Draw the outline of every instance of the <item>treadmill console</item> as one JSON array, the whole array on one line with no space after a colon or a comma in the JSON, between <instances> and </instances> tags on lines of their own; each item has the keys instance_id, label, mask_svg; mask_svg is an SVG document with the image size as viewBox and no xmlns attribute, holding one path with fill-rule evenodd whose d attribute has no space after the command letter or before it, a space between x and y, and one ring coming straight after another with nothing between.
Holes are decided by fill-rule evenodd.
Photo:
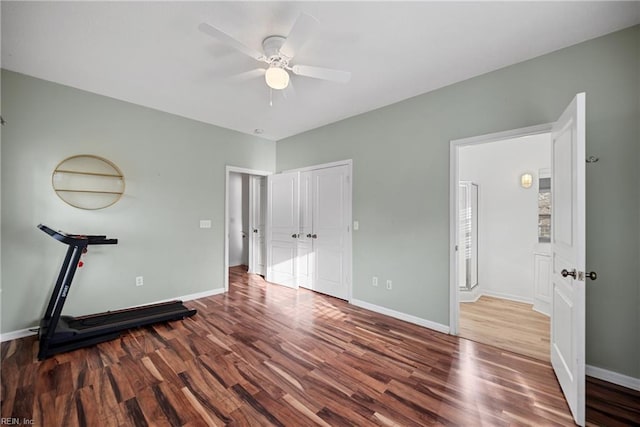
<instances>
[{"instance_id":1,"label":"treadmill console","mask_svg":"<svg viewBox=\"0 0 640 427\"><path fill-rule=\"evenodd\" d=\"M37 227L41 230L57 240L68 245L81 246L96 244L117 244L119 239L113 238L108 238L104 235L73 235L60 231L56 231L43 224L39 224Z\"/></svg>"}]
</instances>

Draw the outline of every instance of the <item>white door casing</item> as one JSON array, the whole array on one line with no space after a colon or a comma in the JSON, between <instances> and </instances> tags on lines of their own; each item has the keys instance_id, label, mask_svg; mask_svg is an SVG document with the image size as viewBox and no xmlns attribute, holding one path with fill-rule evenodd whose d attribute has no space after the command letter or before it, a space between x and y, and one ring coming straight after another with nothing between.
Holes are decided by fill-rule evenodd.
<instances>
[{"instance_id":1,"label":"white door casing","mask_svg":"<svg viewBox=\"0 0 640 427\"><path fill-rule=\"evenodd\" d=\"M297 172L273 175L267 176L267 269L267 281L291 287L297 288L297 239L299 231L299 191L298 184L299 176Z\"/></svg>"},{"instance_id":2,"label":"white door casing","mask_svg":"<svg viewBox=\"0 0 640 427\"><path fill-rule=\"evenodd\" d=\"M338 166L330 168L319 169L312 172L312 215L313 229L312 233L313 251L313 280L312 289L342 299L348 299L348 272L346 248L350 230L350 221L347 208L348 198L349 170L348 166Z\"/></svg>"},{"instance_id":3,"label":"white door casing","mask_svg":"<svg viewBox=\"0 0 640 427\"><path fill-rule=\"evenodd\" d=\"M552 257L551 282L551 363L576 423L582 426L585 422L585 216L585 93L579 93L554 125L552 131L552 175L551 184L552 210L551 251ZM575 277L561 274L563 270L574 273Z\"/></svg>"}]
</instances>

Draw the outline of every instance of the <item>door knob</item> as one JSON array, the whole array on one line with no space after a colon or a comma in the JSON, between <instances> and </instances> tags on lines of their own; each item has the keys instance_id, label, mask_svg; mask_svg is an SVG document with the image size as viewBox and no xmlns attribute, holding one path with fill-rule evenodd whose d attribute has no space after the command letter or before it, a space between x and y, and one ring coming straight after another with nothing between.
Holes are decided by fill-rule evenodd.
<instances>
[{"instance_id":1,"label":"door knob","mask_svg":"<svg viewBox=\"0 0 640 427\"><path fill-rule=\"evenodd\" d=\"M592 280L596 280L597 278L597 273L595 272L589 272L585 274L586 277Z\"/></svg>"},{"instance_id":2,"label":"door knob","mask_svg":"<svg viewBox=\"0 0 640 427\"><path fill-rule=\"evenodd\" d=\"M294 234L291 235L292 238L297 238L298 236L298 235L294 233Z\"/></svg>"},{"instance_id":3,"label":"door knob","mask_svg":"<svg viewBox=\"0 0 640 427\"><path fill-rule=\"evenodd\" d=\"M258 233L258 229L253 229L253 233Z\"/></svg>"},{"instance_id":4,"label":"door knob","mask_svg":"<svg viewBox=\"0 0 640 427\"><path fill-rule=\"evenodd\" d=\"M313 236L311 234L307 234L306 236L307 238L311 238Z\"/></svg>"},{"instance_id":5,"label":"door knob","mask_svg":"<svg viewBox=\"0 0 640 427\"><path fill-rule=\"evenodd\" d=\"M317 239L317 234L313 234L310 236L314 239Z\"/></svg>"},{"instance_id":6,"label":"door knob","mask_svg":"<svg viewBox=\"0 0 640 427\"><path fill-rule=\"evenodd\" d=\"M576 276L576 271L574 268L572 271L568 271L565 269L564 268L561 272L561 274L563 277L572 276L575 280Z\"/></svg>"}]
</instances>

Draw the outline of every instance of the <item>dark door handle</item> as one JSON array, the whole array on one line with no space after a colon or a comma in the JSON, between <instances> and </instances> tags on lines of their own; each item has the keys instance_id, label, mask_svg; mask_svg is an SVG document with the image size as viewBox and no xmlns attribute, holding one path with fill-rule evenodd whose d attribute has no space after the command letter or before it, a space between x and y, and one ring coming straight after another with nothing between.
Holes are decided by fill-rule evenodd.
<instances>
[{"instance_id":1,"label":"dark door handle","mask_svg":"<svg viewBox=\"0 0 640 427\"><path fill-rule=\"evenodd\" d=\"M313 234L310 236L314 239L317 239L317 234Z\"/></svg>"},{"instance_id":2,"label":"dark door handle","mask_svg":"<svg viewBox=\"0 0 640 427\"><path fill-rule=\"evenodd\" d=\"M258 229L253 229L253 233L258 233Z\"/></svg>"},{"instance_id":3,"label":"dark door handle","mask_svg":"<svg viewBox=\"0 0 640 427\"><path fill-rule=\"evenodd\" d=\"M292 234L291 236L292 238L296 238L299 236L296 234Z\"/></svg>"},{"instance_id":4,"label":"dark door handle","mask_svg":"<svg viewBox=\"0 0 640 427\"><path fill-rule=\"evenodd\" d=\"M575 280L576 276L576 271L574 268L572 271L568 271L565 269L564 268L561 272L561 274L563 277L572 276Z\"/></svg>"},{"instance_id":5,"label":"dark door handle","mask_svg":"<svg viewBox=\"0 0 640 427\"><path fill-rule=\"evenodd\" d=\"M585 274L586 277L592 280L596 280L597 278L597 273L595 272L589 272Z\"/></svg>"}]
</instances>

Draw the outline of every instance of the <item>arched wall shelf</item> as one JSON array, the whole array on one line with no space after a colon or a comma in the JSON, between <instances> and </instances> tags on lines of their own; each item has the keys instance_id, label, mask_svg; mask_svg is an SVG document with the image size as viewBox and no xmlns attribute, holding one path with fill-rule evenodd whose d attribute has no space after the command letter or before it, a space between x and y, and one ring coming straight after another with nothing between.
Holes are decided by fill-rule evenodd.
<instances>
[{"instance_id":1,"label":"arched wall shelf","mask_svg":"<svg viewBox=\"0 0 640 427\"><path fill-rule=\"evenodd\" d=\"M93 155L74 155L60 162L53 172L52 177L52 186L57 195L66 203L77 208L89 210L95 210L105 208L114 204L122 197L125 187L125 180L122 171L112 162L104 158Z\"/></svg>"}]
</instances>

